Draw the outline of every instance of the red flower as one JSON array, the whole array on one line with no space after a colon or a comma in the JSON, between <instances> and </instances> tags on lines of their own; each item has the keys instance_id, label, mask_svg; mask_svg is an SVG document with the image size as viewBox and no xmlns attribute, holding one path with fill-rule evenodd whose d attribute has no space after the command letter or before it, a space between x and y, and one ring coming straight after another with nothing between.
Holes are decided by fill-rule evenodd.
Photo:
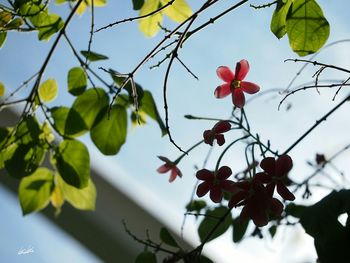
<instances>
[{"instance_id":1,"label":"red flower","mask_svg":"<svg viewBox=\"0 0 350 263\"><path fill-rule=\"evenodd\" d=\"M234 182L229 180L226 180L232 173L231 169L227 166L223 166L218 169L216 173L213 172L206 169L199 170L196 174L196 177L200 180L205 181L198 185L197 192L197 197L201 197L205 195L210 191L210 198L213 202L218 203L222 201L223 195L223 190L230 191L231 187Z\"/></svg>"},{"instance_id":2,"label":"red flower","mask_svg":"<svg viewBox=\"0 0 350 263\"><path fill-rule=\"evenodd\" d=\"M219 121L219 122L215 124L213 128L210 130L205 130L203 134L204 140L205 143L210 145L212 146L213 144L213 140L214 142L215 138L219 146L223 145L225 143L225 139L223 134L222 133L229 131L231 128L231 124L227 121Z\"/></svg>"},{"instance_id":3,"label":"red flower","mask_svg":"<svg viewBox=\"0 0 350 263\"><path fill-rule=\"evenodd\" d=\"M277 187L277 191L283 199L292 201L296 198L287 188L284 183L287 178L288 172L293 168L293 163L291 157L287 155L282 155L276 160L272 157L265 158L261 161L260 166L264 171L255 175L255 179L267 184L267 187L273 192L276 185Z\"/></svg>"},{"instance_id":4,"label":"red flower","mask_svg":"<svg viewBox=\"0 0 350 263\"><path fill-rule=\"evenodd\" d=\"M245 97L243 91L250 94L254 94L260 90L259 86L251 82L243 81L249 70L249 65L247 60L242 60L236 64L235 74L228 67L224 66L220 66L216 71L219 78L226 82L215 89L214 95L218 98L222 98L232 94L232 100L234 105L239 108L243 108L245 101Z\"/></svg>"},{"instance_id":5,"label":"red flower","mask_svg":"<svg viewBox=\"0 0 350 263\"><path fill-rule=\"evenodd\" d=\"M240 215L240 220L243 221L247 220L248 218L252 219L256 226L263 226L267 224L269 220L269 214L273 214L277 216L280 216L283 210L283 204L277 199L272 197L273 192L270 192L268 188L264 186L262 182L258 180L249 181L235 183L232 187L231 190L233 194L229 202L228 206L231 208L238 205L244 205Z\"/></svg>"},{"instance_id":6,"label":"red flower","mask_svg":"<svg viewBox=\"0 0 350 263\"><path fill-rule=\"evenodd\" d=\"M173 182L176 178L177 176L182 177L182 173L181 172L174 162L171 161L167 158L162 156L158 156L159 159L165 162L165 164L164 164L157 169L157 172L162 173L166 173L169 171L171 171L170 178L169 177L169 182Z\"/></svg>"}]
</instances>

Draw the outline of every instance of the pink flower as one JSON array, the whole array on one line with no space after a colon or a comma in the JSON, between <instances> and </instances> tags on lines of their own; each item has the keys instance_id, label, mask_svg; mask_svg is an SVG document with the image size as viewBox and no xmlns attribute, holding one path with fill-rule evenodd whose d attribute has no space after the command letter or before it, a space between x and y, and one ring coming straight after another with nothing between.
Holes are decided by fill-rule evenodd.
<instances>
[{"instance_id":1,"label":"pink flower","mask_svg":"<svg viewBox=\"0 0 350 263\"><path fill-rule=\"evenodd\" d=\"M276 159L272 157L265 158L261 161L260 166L264 171L256 174L255 179L267 184L267 187L273 192L277 185L277 191L283 199L293 201L295 197L288 189L285 185L285 181L288 179L287 175L293 166L293 162L290 156L286 155L282 155Z\"/></svg>"},{"instance_id":2,"label":"pink flower","mask_svg":"<svg viewBox=\"0 0 350 263\"><path fill-rule=\"evenodd\" d=\"M229 67L225 66L220 66L216 71L219 78L226 82L216 88L214 94L216 98L223 98L232 93L232 100L234 105L239 108L243 108L245 101L245 97L243 92L253 94L259 91L260 87L254 83L243 81L249 70L249 65L247 60L242 60L236 64L235 73L232 72Z\"/></svg>"},{"instance_id":3,"label":"pink flower","mask_svg":"<svg viewBox=\"0 0 350 263\"><path fill-rule=\"evenodd\" d=\"M222 133L229 131L231 128L231 124L227 121L219 121L219 122L215 124L213 128L211 130L207 130L203 132L204 141L206 144L213 145L213 141L216 139L217 142L220 146L224 144L225 143L225 139L223 134Z\"/></svg>"},{"instance_id":4,"label":"pink flower","mask_svg":"<svg viewBox=\"0 0 350 263\"><path fill-rule=\"evenodd\" d=\"M165 164L164 164L157 169L157 172L160 173L166 173L169 171L171 171L170 175L169 182L173 182L176 178L177 176L182 177L182 173L181 172L174 162L171 161L167 158L162 156L158 156L159 159L165 162Z\"/></svg>"},{"instance_id":5,"label":"pink flower","mask_svg":"<svg viewBox=\"0 0 350 263\"><path fill-rule=\"evenodd\" d=\"M210 191L210 198L213 202L218 203L222 201L223 195L223 190L230 191L231 187L234 182L226 179L232 174L231 170L228 166L223 166L215 173L206 169L199 170L196 175L197 179L204 181L198 185L197 192L196 192L198 197L201 197L205 195Z\"/></svg>"}]
</instances>

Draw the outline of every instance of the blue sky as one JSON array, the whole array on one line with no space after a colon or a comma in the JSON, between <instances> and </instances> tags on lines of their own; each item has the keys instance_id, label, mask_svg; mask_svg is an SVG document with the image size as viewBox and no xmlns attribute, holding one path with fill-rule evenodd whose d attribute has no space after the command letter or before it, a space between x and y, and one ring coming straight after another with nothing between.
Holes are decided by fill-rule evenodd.
<instances>
[{"instance_id":1,"label":"blue sky","mask_svg":"<svg viewBox=\"0 0 350 263\"><path fill-rule=\"evenodd\" d=\"M168 99L171 129L176 142L186 150L201 138L202 132L214 124L204 121L190 121L183 118L185 114L223 118L227 118L231 112L232 104L230 99L216 100L213 95L214 88L221 83L214 72L219 65L226 65L233 69L237 61L247 58L252 68L245 79L260 85L263 91L277 88L284 89L302 65L292 63L283 63L284 59L297 57L289 48L287 37L279 40L270 32L269 25L273 8L255 10L246 5L231 13L191 38L179 53L181 58L199 78L199 82L191 77L184 68L177 64L173 67L168 86ZM181 162L180 167L184 174L182 179L169 184L167 175L160 175L155 171L161 164L156 155L163 155L175 160L180 154L169 142L167 137L160 138L160 132L155 122L150 119L146 126L130 129L127 142L117 156L105 157L99 154L86 135L83 139L90 147L91 162L120 188L174 228L179 230L185 205L189 200L194 184L195 165L200 167L209 148L202 145ZM291 97L292 109L287 112L283 106L279 112L276 107L282 96L264 96L256 100L246 109L254 131L260 133L263 140L271 139L273 147L283 151L311 125L347 93L343 91L335 102L331 101L334 91L327 90L318 97L314 91L304 92ZM301 228L296 231L282 230L273 242L249 239L236 247L230 241L230 233L221 239L210 242L207 250L216 257L218 262L230 262L231 255L253 263L254 257L264 257L270 262L281 262L287 246L295 246L295 257L313 258L312 240L304 236ZM112 68L122 72L129 72L163 36L160 32L155 38L145 38L138 29L137 22L130 22L95 34L92 50L109 56L110 60L95 64L95 70L99 67ZM0 60L7 63L0 66L0 79L11 91L36 71L45 57L52 42L38 44L35 34L9 34L8 40L0 51ZM331 154L345 144L347 131L344 121L347 115L345 106L302 145L291 152L295 165L291 175L295 179L301 178L312 171L305 164L305 160L312 160L317 150ZM19 205L0 187L3 210L7 227L14 221L18 226L18 240L7 245L7 251L23 246L40 247L41 234L34 234L39 238L28 241L32 227L27 227L28 222L37 229L46 229L45 236L49 233L57 233L53 227L46 224L40 216L32 215L22 218ZM69 104L74 98L66 93L66 75L70 67L79 66L63 40L51 61L43 79L53 77L58 80L60 90L58 98L52 105ZM350 37L348 13L350 2L343 0L333 2L319 1L331 25L331 35L327 43ZM164 66L150 71L149 67L163 58L164 53L147 64L135 75L135 80L153 93L163 117L162 89ZM110 1L108 7L96 9L96 28L126 17L138 15L131 9L131 1ZM86 13L72 22L67 32L79 50L87 48L90 15ZM350 68L350 43L343 43L328 49L321 53L318 60ZM245 163L241 149L228 152L222 163L228 165L235 171L243 170ZM216 13L231 5L233 1L222 1L222 3L205 13L198 23L206 21ZM316 68L309 67L300 77L297 83L309 82ZM169 211L165 212L143 201L146 194ZM189 227L186 232L187 237L197 241L193 232L193 219L189 219ZM61 6L52 6L51 10L65 17L67 9ZM214 165L219 152L215 150L208 163L209 168ZM327 78L344 78L339 73L326 73ZM35 262L47 255L35 253ZM197 1L189 0L191 7L199 7ZM81 258L75 262L88 262L81 251ZM56 245L61 244L65 236L60 234ZM230 139L239 136L240 132L232 132ZM165 18L165 26L175 25ZM1 245L8 234L0 237ZM345 160L339 160L339 166L345 164ZM119 171L119 177L109 171ZM255 248L253 253L250 249L251 245ZM301 250L302 245L309 249ZM255 5L262 3L254 0ZM47 257L41 262L48 262Z\"/></svg>"}]
</instances>

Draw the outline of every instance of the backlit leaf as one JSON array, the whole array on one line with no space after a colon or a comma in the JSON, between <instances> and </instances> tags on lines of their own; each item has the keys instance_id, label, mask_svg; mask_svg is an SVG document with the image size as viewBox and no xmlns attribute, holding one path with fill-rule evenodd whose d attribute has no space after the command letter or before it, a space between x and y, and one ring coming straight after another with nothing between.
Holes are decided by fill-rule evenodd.
<instances>
[{"instance_id":1,"label":"backlit leaf","mask_svg":"<svg viewBox=\"0 0 350 263\"><path fill-rule=\"evenodd\" d=\"M81 116L75 109L61 106L63 107L56 107L51 109L51 115L54 121L54 127L59 134L62 135L70 137L77 137L82 135L88 131L88 129L85 123L85 122Z\"/></svg>"},{"instance_id":2,"label":"backlit leaf","mask_svg":"<svg viewBox=\"0 0 350 263\"><path fill-rule=\"evenodd\" d=\"M90 132L91 138L96 146L103 154L108 155L113 155L118 153L122 145L125 143L127 134L127 116L126 109L118 105L113 105L108 116L108 112L104 113L101 120L96 124L92 128Z\"/></svg>"},{"instance_id":3,"label":"backlit leaf","mask_svg":"<svg viewBox=\"0 0 350 263\"><path fill-rule=\"evenodd\" d=\"M55 155L56 165L59 173L62 177L66 183L78 188L83 188L88 186L88 182L90 177L90 160L89 153L85 145L79 141L75 140L63 140L60 144L57 151Z\"/></svg>"},{"instance_id":4,"label":"backlit leaf","mask_svg":"<svg viewBox=\"0 0 350 263\"><path fill-rule=\"evenodd\" d=\"M276 37L280 39L281 38L287 33L286 26L286 21L287 15L292 3L292 0L287 0L285 3L281 0L279 0L277 3L276 9L273 14L270 26L271 31L273 32Z\"/></svg>"},{"instance_id":5,"label":"backlit leaf","mask_svg":"<svg viewBox=\"0 0 350 263\"><path fill-rule=\"evenodd\" d=\"M0 32L0 49L2 47L5 42L7 36L7 32Z\"/></svg>"},{"instance_id":6,"label":"backlit leaf","mask_svg":"<svg viewBox=\"0 0 350 263\"><path fill-rule=\"evenodd\" d=\"M208 236L219 221L222 216L228 212L228 208L224 207L220 207L215 208L212 210L208 210L206 213L207 217L204 218L200 224L198 228L198 232L201 242L203 242ZM210 241L218 237L226 232L230 226L231 226L232 222L231 214L229 213L226 217L220 224L214 232L212 233L208 239L208 241Z\"/></svg>"},{"instance_id":7,"label":"backlit leaf","mask_svg":"<svg viewBox=\"0 0 350 263\"><path fill-rule=\"evenodd\" d=\"M91 6L92 2L92 0L84 0L80 5L77 10L77 12L80 16L81 15L85 12L87 6ZM107 0L94 0L94 7L100 7L106 5Z\"/></svg>"},{"instance_id":8,"label":"backlit leaf","mask_svg":"<svg viewBox=\"0 0 350 263\"><path fill-rule=\"evenodd\" d=\"M84 121L87 128L91 129L94 123L99 121L98 116L101 112L106 112L109 105L109 98L107 93L101 88L93 88L85 91L84 93L77 97L72 106L72 110L73 109L81 116Z\"/></svg>"},{"instance_id":9,"label":"backlit leaf","mask_svg":"<svg viewBox=\"0 0 350 263\"><path fill-rule=\"evenodd\" d=\"M40 13L34 16L30 17L30 20L39 32L38 35L38 39L41 40L49 40L50 37L61 29L64 25L64 23L60 16L56 14L49 14L46 12L40 12Z\"/></svg>"},{"instance_id":10,"label":"backlit leaf","mask_svg":"<svg viewBox=\"0 0 350 263\"><path fill-rule=\"evenodd\" d=\"M94 184L91 179L89 179L87 187L86 187L82 189L78 189L70 185L65 183L61 176L57 174L56 179L57 185L61 191L64 198L66 200L74 207L81 210L93 210L95 209L96 197L96 189Z\"/></svg>"},{"instance_id":11,"label":"backlit leaf","mask_svg":"<svg viewBox=\"0 0 350 263\"><path fill-rule=\"evenodd\" d=\"M92 51L88 52L88 51L83 50L79 52L81 53L81 54L90 61L92 62L101 60L105 60L109 58L106 56Z\"/></svg>"},{"instance_id":12,"label":"backlit leaf","mask_svg":"<svg viewBox=\"0 0 350 263\"><path fill-rule=\"evenodd\" d=\"M0 97L4 96L5 92L5 87L3 83L1 81L0 84Z\"/></svg>"},{"instance_id":13,"label":"backlit leaf","mask_svg":"<svg viewBox=\"0 0 350 263\"><path fill-rule=\"evenodd\" d=\"M36 211L38 211L46 207L50 200L51 193L53 186L53 174L49 169L45 168L39 168L32 174L22 179L19 186L19 198L22 209L23 215Z\"/></svg>"},{"instance_id":14,"label":"backlit leaf","mask_svg":"<svg viewBox=\"0 0 350 263\"><path fill-rule=\"evenodd\" d=\"M305 56L316 52L324 45L327 40L329 36L330 30L329 24L327 20L324 16L322 10L315 0L294 0L292 4L291 9L287 17L287 33L289 38L289 42L292 49L300 56Z\"/></svg>"},{"instance_id":15,"label":"backlit leaf","mask_svg":"<svg viewBox=\"0 0 350 263\"><path fill-rule=\"evenodd\" d=\"M87 78L86 74L82 68L80 67L75 67L69 70L67 79L68 85L68 92L75 96L82 94L85 90L87 85Z\"/></svg>"},{"instance_id":16,"label":"backlit leaf","mask_svg":"<svg viewBox=\"0 0 350 263\"><path fill-rule=\"evenodd\" d=\"M185 0L175 0L173 3L162 10L162 13L168 16L169 18L178 23L181 23L192 15L192 11L191 9ZM170 0L160 0L162 6L166 5L169 1Z\"/></svg>"},{"instance_id":17,"label":"backlit leaf","mask_svg":"<svg viewBox=\"0 0 350 263\"><path fill-rule=\"evenodd\" d=\"M49 79L47 80L41 84L38 90L39 96L41 101L44 102L49 102L53 101L56 97L58 92L58 87L57 83L55 79Z\"/></svg>"},{"instance_id":18,"label":"backlit leaf","mask_svg":"<svg viewBox=\"0 0 350 263\"><path fill-rule=\"evenodd\" d=\"M147 37L153 37L159 30L159 24L161 24L163 18L161 13L159 12L158 12L154 14L143 19L139 20L139 27L140 31L144 33ZM160 0L146 0L143 5L140 11L139 15L142 16L146 15L160 8Z\"/></svg>"}]
</instances>

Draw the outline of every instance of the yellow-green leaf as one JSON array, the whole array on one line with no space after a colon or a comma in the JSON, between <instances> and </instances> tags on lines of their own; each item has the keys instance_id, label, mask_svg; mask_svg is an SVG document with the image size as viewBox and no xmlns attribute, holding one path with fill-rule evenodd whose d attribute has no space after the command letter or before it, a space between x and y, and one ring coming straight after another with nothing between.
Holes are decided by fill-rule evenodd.
<instances>
[{"instance_id":1,"label":"yellow-green leaf","mask_svg":"<svg viewBox=\"0 0 350 263\"><path fill-rule=\"evenodd\" d=\"M2 47L6 39L7 33L8 32L0 32L0 49Z\"/></svg>"},{"instance_id":2,"label":"yellow-green leaf","mask_svg":"<svg viewBox=\"0 0 350 263\"><path fill-rule=\"evenodd\" d=\"M62 192L59 187L56 186L53 191L51 195L51 203L56 209L60 209L64 203L64 197Z\"/></svg>"},{"instance_id":3,"label":"yellow-green leaf","mask_svg":"<svg viewBox=\"0 0 350 263\"><path fill-rule=\"evenodd\" d=\"M185 0L175 0L172 4L163 9L162 12L175 22L180 23L182 22L192 15L192 11L190 7ZM160 0L162 6L166 5L169 1L170 0Z\"/></svg>"},{"instance_id":4,"label":"yellow-green leaf","mask_svg":"<svg viewBox=\"0 0 350 263\"><path fill-rule=\"evenodd\" d=\"M158 32L160 28L159 25L162 21L162 13L158 12L139 21L139 27L140 31L144 33L147 37L153 37ZM160 0L147 0L143 5L140 11L139 15L141 16L146 15L158 9L160 5Z\"/></svg>"},{"instance_id":5,"label":"yellow-green leaf","mask_svg":"<svg viewBox=\"0 0 350 263\"><path fill-rule=\"evenodd\" d=\"M5 87L3 83L1 81L0 84L0 97L4 96L5 92Z\"/></svg>"},{"instance_id":6,"label":"yellow-green leaf","mask_svg":"<svg viewBox=\"0 0 350 263\"><path fill-rule=\"evenodd\" d=\"M94 184L91 179L89 179L88 184L85 188L81 189L76 188L66 183L65 182L62 178L62 177L57 174L56 177L57 186L59 187L65 200L66 200L74 207L78 209L85 210L93 210L95 209L96 197L96 189Z\"/></svg>"},{"instance_id":7,"label":"yellow-green leaf","mask_svg":"<svg viewBox=\"0 0 350 263\"><path fill-rule=\"evenodd\" d=\"M49 102L55 99L57 95L58 89L58 87L57 83L55 79L49 79L40 85L38 92L41 100L41 101L45 102Z\"/></svg>"},{"instance_id":8,"label":"yellow-green leaf","mask_svg":"<svg viewBox=\"0 0 350 263\"><path fill-rule=\"evenodd\" d=\"M22 207L23 215L25 215L32 212L41 210L47 206L50 200L51 193L53 185L53 174L49 169L45 168L39 168L32 174L22 179L19 186L19 199Z\"/></svg>"},{"instance_id":9,"label":"yellow-green leaf","mask_svg":"<svg viewBox=\"0 0 350 263\"><path fill-rule=\"evenodd\" d=\"M5 11L1 11L0 14L0 27L4 27L12 18L12 14L9 12Z\"/></svg>"},{"instance_id":10,"label":"yellow-green leaf","mask_svg":"<svg viewBox=\"0 0 350 263\"><path fill-rule=\"evenodd\" d=\"M86 8L87 7L92 5L92 1L90 0L84 0L80 5L78 8L76 12L80 15L81 15L85 12ZM107 0L94 0L94 7L100 7L106 5Z\"/></svg>"}]
</instances>

